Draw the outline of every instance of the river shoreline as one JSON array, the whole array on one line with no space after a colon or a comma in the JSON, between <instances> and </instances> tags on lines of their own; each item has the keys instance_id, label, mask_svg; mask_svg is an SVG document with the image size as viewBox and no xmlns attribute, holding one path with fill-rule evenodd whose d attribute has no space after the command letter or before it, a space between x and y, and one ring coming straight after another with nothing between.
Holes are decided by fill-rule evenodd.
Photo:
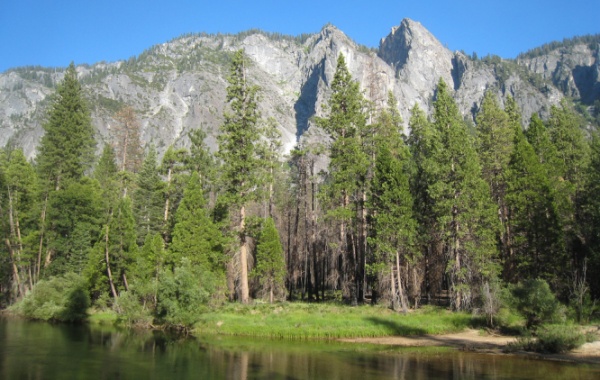
<instances>
[{"instance_id":1,"label":"river shoreline","mask_svg":"<svg viewBox=\"0 0 600 380\"><path fill-rule=\"evenodd\" d=\"M600 365L600 340L585 344L578 348L567 353L559 354L545 354L528 352L526 351L506 352L505 349L508 344L517 340L515 336L508 336L492 334L481 334L480 330L468 329L462 332L447 334L433 335L403 336L396 336L365 338L349 338L337 339L342 342L383 345L390 346L413 347L429 347L433 346L448 347L460 350L497 355L514 355L527 357L544 360L549 360L562 361Z\"/></svg>"},{"instance_id":2,"label":"river shoreline","mask_svg":"<svg viewBox=\"0 0 600 380\"><path fill-rule=\"evenodd\" d=\"M587 343L576 349L562 354L546 354L524 351L507 352L506 348L508 344L517 340L517 336L502 335L471 328L468 328L458 332L436 334L392 335L373 337L326 338L324 339L348 343L403 347L446 347L458 350L495 355L513 355L538 359L600 365L600 335L595 342ZM114 314L110 313L103 316L107 319L102 318L86 322L91 324L108 325L113 324L116 320ZM7 310L0 310L0 316L16 318L23 318ZM162 330L157 326L145 326L141 329L156 330ZM323 337L305 337L301 340L323 340ZM600 327L588 327L588 330L600 332ZM217 329L212 331L216 336L220 335ZM257 338L272 339L274 337L255 337ZM198 336L197 333L192 332L191 336ZM304 326L298 326L299 331ZM129 328L136 328L131 326Z\"/></svg>"}]
</instances>

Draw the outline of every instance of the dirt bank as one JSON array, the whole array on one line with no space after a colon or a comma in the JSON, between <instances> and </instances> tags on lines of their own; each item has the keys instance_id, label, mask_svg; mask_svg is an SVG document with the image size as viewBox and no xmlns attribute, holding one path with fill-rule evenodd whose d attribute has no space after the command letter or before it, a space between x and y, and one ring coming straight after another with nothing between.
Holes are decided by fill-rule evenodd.
<instances>
[{"instance_id":1,"label":"dirt bank","mask_svg":"<svg viewBox=\"0 0 600 380\"><path fill-rule=\"evenodd\" d=\"M438 335L402 336L374 338L359 338L341 339L342 342L365 343L412 347L427 346L440 346L453 347L459 349L486 353L503 354L503 349L507 344L516 340L515 337L482 333L478 330L471 329L458 333ZM581 347L566 354L542 354L523 352L518 352L514 354L536 357L543 359L568 361L597 364L600 364L600 341L585 344Z\"/></svg>"}]
</instances>

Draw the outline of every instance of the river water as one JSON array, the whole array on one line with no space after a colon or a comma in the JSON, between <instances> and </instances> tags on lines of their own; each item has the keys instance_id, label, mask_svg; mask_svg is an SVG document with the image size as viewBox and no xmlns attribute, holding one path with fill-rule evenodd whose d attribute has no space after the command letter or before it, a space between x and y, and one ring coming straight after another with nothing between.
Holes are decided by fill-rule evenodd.
<instances>
[{"instance_id":1,"label":"river water","mask_svg":"<svg viewBox=\"0 0 600 380\"><path fill-rule=\"evenodd\" d=\"M514 356L477 354L440 348L419 349L380 347L338 343L278 341L225 338L178 338L163 333L117 329L109 327L59 325L8 318L0 318L0 379L214 379L325 379L329 380L412 379L600 379L600 366L555 362L523 358Z\"/></svg>"}]
</instances>

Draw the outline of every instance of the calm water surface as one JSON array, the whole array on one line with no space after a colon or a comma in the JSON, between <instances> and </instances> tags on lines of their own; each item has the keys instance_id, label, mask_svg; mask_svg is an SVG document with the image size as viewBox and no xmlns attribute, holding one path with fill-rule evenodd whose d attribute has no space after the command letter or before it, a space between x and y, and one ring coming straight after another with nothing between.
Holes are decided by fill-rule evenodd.
<instances>
[{"instance_id":1,"label":"calm water surface","mask_svg":"<svg viewBox=\"0 0 600 380\"><path fill-rule=\"evenodd\" d=\"M0 379L333 379L348 380L391 379L600 379L600 366L562 363L513 357L476 354L443 349L396 349L351 344L272 341L241 339L179 339L160 333L85 326L69 326L0 318Z\"/></svg>"}]
</instances>

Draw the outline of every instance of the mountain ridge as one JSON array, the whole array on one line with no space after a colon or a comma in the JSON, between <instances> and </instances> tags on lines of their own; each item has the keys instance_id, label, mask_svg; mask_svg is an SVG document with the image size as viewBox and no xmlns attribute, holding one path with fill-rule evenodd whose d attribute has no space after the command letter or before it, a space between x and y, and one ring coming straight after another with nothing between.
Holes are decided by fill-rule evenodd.
<instances>
[{"instance_id":1,"label":"mountain ridge","mask_svg":"<svg viewBox=\"0 0 600 380\"><path fill-rule=\"evenodd\" d=\"M543 116L566 95L581 97L581 92L567 92L573 88L559 83L577 83L569 78L576 68L563 64L565 75L558 77L539 61L509 60L492 57L474 59L459 51L451 52L417 21L405 19L384 38L376 51L358 44L333 25L325 25L319 33L302 35L297 37L253 30L235 35L188 34L151 47L135 57L120 61L77 66L78 74L90 104L100 146L111 142L115 111L125 105L132 106L137 112L142 128L143 143L154 143L162 153L170 144L184 146L188 143L186 135L191 129L202 128L208 133L207 144L216 150L216 138L222 118L229 61L232 52L243 47L253 63L248 71L252 81L261 87L261 111L264 117L273 117L279 126L286 152L307 136L321 136L311 121L313 116L323 115L322 105L326 102L338 55L342 53L355 80L359 81L366 97L378 107L382 106L389 90L398 98L400 112L407 124L410 109L415 103L429 112L437 80L441 77L454 89L454 96L465 118L472 120L486 90L492 89L502 99L511 94L522 108L524 122L536 111ZM61 70L36 67L10 69L0 75L0 145L11 144L22 147L29 158L34 157L37 144L43 132L41 127L50 96L63 75ZM580 65L586 63L592 79L591 90L584 93L587 104L596 99L595 88L599 88L598 75L594 76L600 62L597 51L581 52ZM568 57L563 55L557 62L563 62Z\"/></svg>"}]
</instances>

